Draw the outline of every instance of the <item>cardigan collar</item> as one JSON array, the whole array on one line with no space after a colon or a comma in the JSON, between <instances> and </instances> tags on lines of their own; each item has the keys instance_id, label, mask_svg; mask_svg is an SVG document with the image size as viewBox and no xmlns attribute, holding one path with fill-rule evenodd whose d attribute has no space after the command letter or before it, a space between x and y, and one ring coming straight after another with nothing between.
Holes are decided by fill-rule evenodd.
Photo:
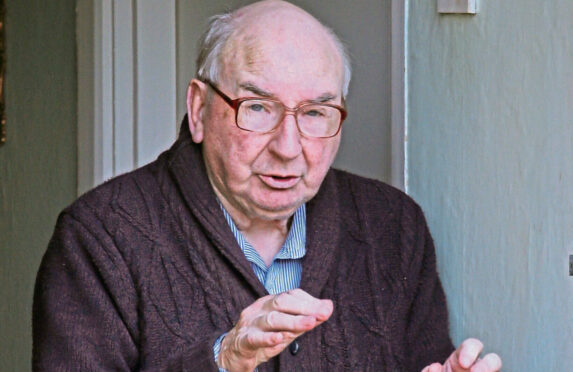
<instances>
[{"instance_id":1,"label":"cardigan collar","mask_svg":"<svg viewBox=\"0 0 573 372\"><path fill-rule=\"evenodd\" d=\"M182 121L179 137L169 151L168 167L171 174L178 186L188 207L201 224L203 229L213 242L215 246L241 274L260 297L268 294L264 287L257 278L248 261L239 247L219 205L207 175L202 153L202 146L193 142L189 130L187 116ZM334 174L331 169L327 175L317 195L307 203L307 222L306 255L303 259L303 270L301 280L301 287L312 295L318 297L328 278L334 259L340 228L339 202Z\"/></svg>"}]
</instances>

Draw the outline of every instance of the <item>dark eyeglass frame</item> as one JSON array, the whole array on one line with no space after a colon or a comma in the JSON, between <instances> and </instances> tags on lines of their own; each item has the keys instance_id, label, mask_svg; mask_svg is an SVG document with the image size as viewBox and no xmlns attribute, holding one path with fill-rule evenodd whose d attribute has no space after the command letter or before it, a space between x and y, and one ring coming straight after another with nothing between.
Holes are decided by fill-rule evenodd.
<instances>
[{"instance_id":1,"label":"dark eyeglass frame","mask_svg":"<svg viewBox=\"0 0 573 372\"><path fill-rule=\"evenodd\" d=\"M294 108L290 108L280 101L276 99L263 97L243 97L235 99L232 99L218 88L214 83L209 80L204 80L203 82L213 89L235 112L235 124L239 129L250 132L264 134L273 132L277 129L284 118L284 116L289 114L294 116L298 131L302 136L313 138L328 138L335 137L340 132L343 122L347 116L347 112L345 108L341 106L327 103L323 103L311 101L304 101L300 103ZM238 123L238 118L239 108L242 103L250 100L254 100L274 102L283 106L283 116L279 119L277 124L270 130L265 132L260 132L240 127ZM338 109L341 115L337 131L333 135L327 136L321 136L317 137L308 135L302 132L298 123L298 119L296 114L300 108L309 105L322 105Z\"/></svg>"}]
</instances>

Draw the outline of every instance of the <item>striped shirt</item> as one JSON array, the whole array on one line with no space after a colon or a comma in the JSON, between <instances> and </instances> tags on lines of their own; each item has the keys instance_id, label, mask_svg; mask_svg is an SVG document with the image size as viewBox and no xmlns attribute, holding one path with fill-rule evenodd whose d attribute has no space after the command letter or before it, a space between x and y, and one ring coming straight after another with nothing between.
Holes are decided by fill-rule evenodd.
<instances>
[{"instance_id":1,"label":"striped shirt","mask_svg":"<svg viewBox=\"0 0 573 372\"><path fill-rule=\"evenodd\" d=\"M306 212L304 203L297 210L293 216L293 220L285 242L269 267L267 267L259 254L255 249L244 237L238 229L225 209L223 208L224 215L241 249L250 263L257 277L271 295L287 291L299 287L301 278L302 268L301 260L306 251L305 247L306 239Z\"/></svg>"},{"instance_id":2,"label":"striped shirt","mask_svg":"<svg viewBox=\"0 0 573 372\"><path fill-rule=\"evenodd\" d=\"M254 272L269 294L276 294L290 290L299 287L301 278L302 268L302 259L306 252L306 214L305 203L295 211L291 225L286 239L280 250L274 258L269 267L266 266L261 256L251 244L245 239L243 235L236 226L231 217L221 204L221 207L225 217L240 247L248 261L250 262ZM220 350L221 342L225 334L224 334L216 340L213 349L216 361ZM219 371L223 372L226 370L220 368Z\"/></svg>"}]
</instances>

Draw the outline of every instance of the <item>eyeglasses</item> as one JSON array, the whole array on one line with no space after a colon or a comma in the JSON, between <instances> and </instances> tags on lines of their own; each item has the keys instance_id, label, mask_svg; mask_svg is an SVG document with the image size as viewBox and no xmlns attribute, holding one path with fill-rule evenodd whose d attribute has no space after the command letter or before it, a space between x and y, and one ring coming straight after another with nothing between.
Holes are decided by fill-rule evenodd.
<instances>
[{"instance_id":1,"label":"eyeglasses","mask_svg":"<svg viewBox=\"0 0 573 372\"><path fill-rule=\"evenodd\" d=\"M340 131L342 123L348 114L342 106L330 104L305 101L292 108L287 107L280 101L269 98L243 97L245 98L232 99L221 91L215 84L209 81L205 81L235 112L235 124L242 130L259 133L267 133L272 132L278 128L285 115L293 115L300 133L306 137L319 138L327 138L336 136Z\"/></svg>"}]
</instances>

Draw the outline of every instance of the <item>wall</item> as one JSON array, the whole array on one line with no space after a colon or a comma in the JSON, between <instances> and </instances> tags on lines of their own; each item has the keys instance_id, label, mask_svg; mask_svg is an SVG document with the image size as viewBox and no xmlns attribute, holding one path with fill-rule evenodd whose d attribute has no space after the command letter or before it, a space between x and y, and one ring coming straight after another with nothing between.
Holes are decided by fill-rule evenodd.
<instances>
[{"instance_id":1,"label":"wall","mask_svg":"<svg viewBox=\"0 0 573 372\"><path fill-rule=\"evenodd\" d=\"M484 340L489 349L502 354L506 371L570 371L573 364L573 279L568 272L568 256L573 253L573 16L573 2L569 0L538 1L528 0L480 1L479 15L469 16L436 14L436 1L412 0L409 4L408 37L408 160L410 193L423 205L437 246L439 267L449 300L452 331L456 343L469 336L476 336Z\"/></svg>"},{"instance_id":2,"label":"wall","mask_svg":"<svg viewBox=\"0 0 573 372\"><path fill-rule=\"evenodd\" d=\"M293 0L292 2L310 12L333 29L349 47L353 64L353 75L347 104L349 115L343 126L342 144L335 163L336 167L347 169L359 174L389 182L391 177L391 113L391 0L362 0L349 6L349 2L344 0L331 0L327 4L310 0ZM177 42L178 58L178 112L185 113L185 93L189 80L194 76L197 40L207 24L207 20L211 15L253 2L248 0L223 0L206 2L178 0L177 5L178 38Z\"/></svg>"},{"instance_id":3,"label":"wall","mask_svg":"<svg viewBox=\"0 0 573 372\"><path fill-rule=\"evenodd\" d=\"M31 345L31 308L35 273L52 231L58 212L75 197L76 181L76 128L75 7L75 0L46 1L42 0L7 1L6 32L7 65L6 69L5 92L7 123L7 141L0 149L0 299L0 371L30 371Z\"/></svg>"}]
</instances>

